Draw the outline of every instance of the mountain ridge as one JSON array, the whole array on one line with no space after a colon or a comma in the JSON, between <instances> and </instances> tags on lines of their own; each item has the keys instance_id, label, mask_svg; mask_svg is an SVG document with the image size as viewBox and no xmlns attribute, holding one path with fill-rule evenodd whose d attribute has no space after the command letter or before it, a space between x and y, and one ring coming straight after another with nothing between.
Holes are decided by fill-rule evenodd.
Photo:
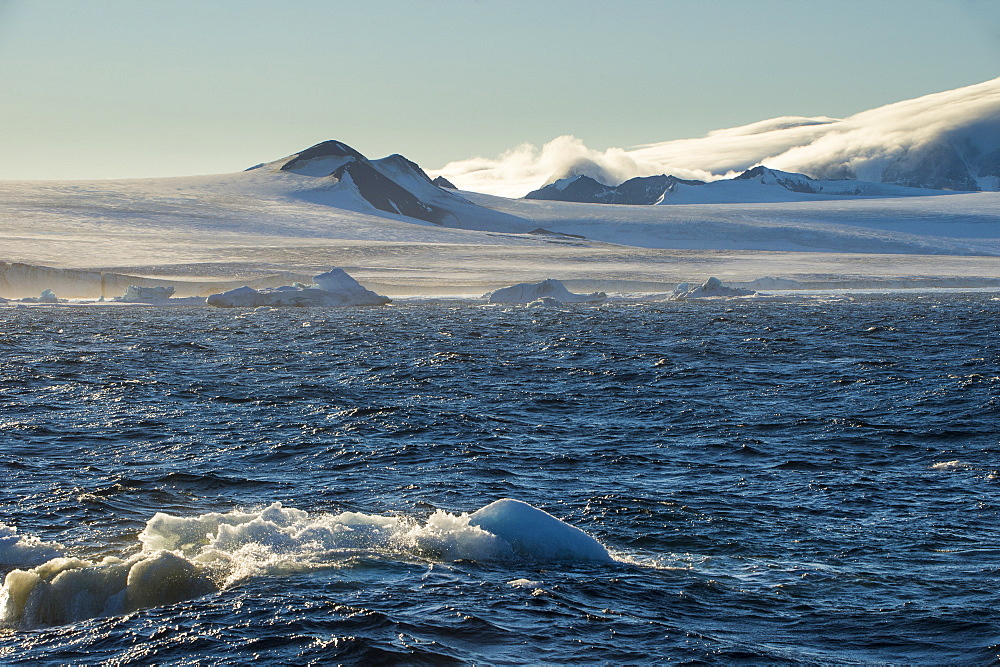
<instances>
[{"instance_id":1,"label":"mountain ridge","mask_svg":"<svg viewBox=\"0 0 1000 667\"><path fill-rule=\"evenodd\" d=\"M616 186L602 183L585 174L559 180L527 194L524 199L603 204L650 205L811 201L857 198L873 198L941 195L947 191L902 186L845 179L815 179L803 174L786 172L758 165L731 178L708 182L665 175L632 178Z\"/></svg>"},{"instance_id":2,"label":"mountain ridge","mask_svg":"<svg viewBox=\"0 0 1000 667\"><path fill-rule=\"evenodd\" d=\"M451 188L442 187L434 183L418 164L397 153L374 161L341 141L327 140L287 157L250 168L268 170L314 181L312 188L307 187L300 197L309 201L341 207L353 202L358 210L368 207L374 211L424 221L435 225L466 229L493 228L529 230L528 222L507 214L495 212L468 201Z\"/></svg>"}]
</instances>

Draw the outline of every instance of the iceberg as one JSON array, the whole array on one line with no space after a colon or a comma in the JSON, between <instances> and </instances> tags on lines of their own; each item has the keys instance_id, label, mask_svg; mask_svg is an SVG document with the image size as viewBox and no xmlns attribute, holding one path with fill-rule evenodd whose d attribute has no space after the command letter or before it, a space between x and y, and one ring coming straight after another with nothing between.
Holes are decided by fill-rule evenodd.
<instances>
[{"instance_id":1,"label":"iceberg","mask_svg":"<svg viewBox=\"0 0 1000 667\"><path fill-rule=\"evenodd\" d=\"M506 304L529 304L547 297L557 302L564 303L601 303L608 297L605 292L596 292L588 294L576 294L569 291L560 280L552 279L547 279L537 283L521 283L498 289L483 296L489 303Z\"/></svg>"},{"instance_id":2,"label":"iceberg","mask_svg":"<svg viewBox=\"0 0 1000 667\"><path fill-rule=\"evenodd\" d=\"M114 298L112 301L130 303L147 303L161 301L168 299L174 294L175 289L171 286L159 286L149 287L130 285L122 296Z\"/></svg>"},{"instance_id":3,"label":"iceberg","mask_svg":"<svg viewBox=\"0 0 1000 667\"><path fill-rule=\"evenodd\" d=\"M664 299L670 301L685 301L690 299L707 298L727 298L755 296L759 293L750 289L729 287L725 285L717 278L711 277L701 285L693 288L686 282L680 284Z\"/></svg>"},{"instance_id":4,"label":"iceberg","mask_svg":"<svg viewBox=\"0 0 1000 667\"><path fill-rule=\"evenodd\" d=\"M289 286L258 290L245 286L217 294L210 295L206 300L209 305L220 307L258 307L262 306L323 307L362 306L383 305L392 302L388 298L366 289L342 269L334 269L314 277L314 284L310 285L296 284Z\"/></svg>"},{"instance_id":5,"label":"iceberg","mask_svg":"<svg viewBox=\"0 0 1000 667\"><path fill-rule=\"evenodd\" d=\"M46 289L41 292L40 297L26 297L19 300L23 303L56 304L60 302L52 289Z\"/></svg>"}]
</instances>

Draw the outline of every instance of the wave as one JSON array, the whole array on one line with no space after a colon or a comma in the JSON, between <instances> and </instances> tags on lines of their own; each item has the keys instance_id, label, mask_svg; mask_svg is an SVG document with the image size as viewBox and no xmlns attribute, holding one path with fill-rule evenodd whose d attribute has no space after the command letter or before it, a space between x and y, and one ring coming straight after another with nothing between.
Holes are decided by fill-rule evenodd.
<instances>
[{"instance_id":1,"label":"wave","mask_svg":"<svg viewBox=\"0 0 1000 667\"><path fill-rule=\"evenodd\" d=\"M156 513L138 536L140 551L128 557L109 556L97 562L64 555L59 545L17 535L15 530L0 524L0 563L33 567L9 571L0 591L0 626L20 629L64 624L99 616L108 616L174 603L227 588L251 578L346 566L360 559L459 561L570 561L613 562L608 550L590 535L525 502L504 498L471 513L454 514L438 510L422 523L406 517L369 515L355 512L314 515L275 503L257 512L209 513L188 518Z\"/></svg>"}]
</instances>

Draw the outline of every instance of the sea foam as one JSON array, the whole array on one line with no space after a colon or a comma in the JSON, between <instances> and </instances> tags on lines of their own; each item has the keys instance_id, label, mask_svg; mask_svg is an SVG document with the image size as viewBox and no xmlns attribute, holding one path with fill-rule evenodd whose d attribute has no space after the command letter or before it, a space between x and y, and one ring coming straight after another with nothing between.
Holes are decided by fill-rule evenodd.
<instances>
[{"instance_id":1,"label":"sea foam","mask_svg":"<svg viewBox=\"0 0 1000 667\"><path fill-rule=\"evenodd\" d=\"M23 566L36 565L56 557L60 555L60 545L41 541L38 537L18 535L16 528L0 523L0 567L7 566Z\"/></svg>"}]
</instances>

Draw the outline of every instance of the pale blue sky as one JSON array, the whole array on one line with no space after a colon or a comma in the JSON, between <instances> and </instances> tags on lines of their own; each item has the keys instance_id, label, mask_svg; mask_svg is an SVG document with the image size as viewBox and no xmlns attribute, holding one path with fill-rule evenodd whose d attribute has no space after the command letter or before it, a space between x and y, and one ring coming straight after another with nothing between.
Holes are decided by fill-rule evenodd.
<instances>
[{"instance_id":1,"label":"pale blue sky","mask_svg":"<svg viewBox=\"0 0 1000 667\"><path fill-rule=\"evenodd\" d=\"M372 0L350 2L333 0L0 0L0 179L141 177L226 172L284 156L326 139L341 139L373 158L399 151L429 169L476 155L492 157L523 142L541 144L561 134L575 134L594 150L688 137L781 115L846 115L891 102L1000 77L1000 0L687 0L573 0Z\"/></svg>"}]
</instances>

